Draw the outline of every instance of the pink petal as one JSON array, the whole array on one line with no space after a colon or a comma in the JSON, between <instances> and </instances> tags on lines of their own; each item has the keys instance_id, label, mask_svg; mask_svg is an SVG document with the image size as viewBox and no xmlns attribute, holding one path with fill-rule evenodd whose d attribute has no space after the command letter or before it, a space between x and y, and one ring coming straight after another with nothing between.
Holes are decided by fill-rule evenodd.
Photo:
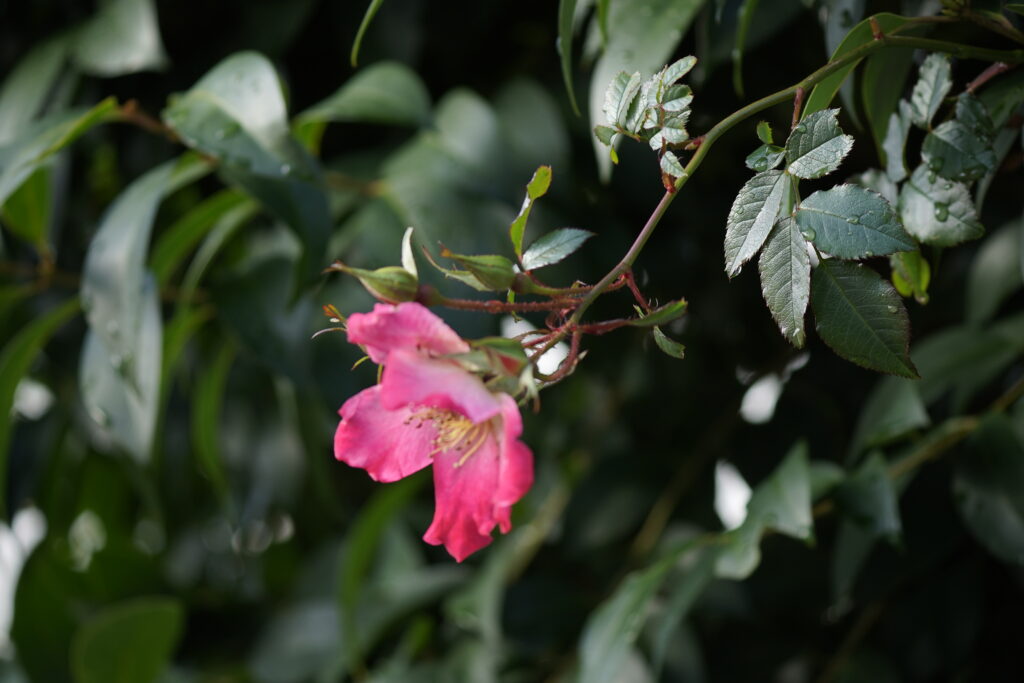
<instances>
[{"instance_id":1,"label":"pink petal","mask_svg":"<svg viewBox=\"0 0 1024 683\"><path fill-rule=\"evenodd\" d=\"M391 409L410 404L431 406L460 413L475 423L483 422L499 414L502 409L502 404L497 395L491 393L478 378L452 361L429 358L410 350L396 350L389 354L383 373L381 383L382 391L381 400L383 407Z\"/></svg>"},{"instance_id":2,"label":"pink petal","mask_svg":"<svg viewBox=\"0 0 1024 683\"><path fill-rule=\"evenodd\" d=\"M376 364L384 363L389 352L400 349L421 349L437 355L467 352L470 347L447 324L421 304L407 301L396 306L377 303L371 313L354 313L347 319L347 332L350 343L364 345L370 357Z\"/></svg>"},{"instance_id":3,"label":"pink petal","mask_svg":"<svg viewBox=\"0 0 1024 683\"><path fill-rule=\"evenodd\" d=\"M414 410L407 407L391 410L383 408L380 401L381 387L377 385L360 392L345 402L339 412L343 418L336 431L334 443L336 458L352 466L365 469L373 479L383 482L397 481L429 465L436 431L432 422L419 420L414 415Z\"/></svg>"},{"instance_id":4,"label":"pink petal","mask_svg":"<svg viewBox=\"0 0 1024 683\"><path fill-rule=\"evenodd\" d=\"M533 479L533 464L531 451L516 438L521 431L521 422L515 402L504 393L501 397L502 417L491 421L487 427L490 431L486 441L467 458L463 452L450 450L439 453L434 457L435 516L424 537L425 542L435 545L443 544L451 555L459 562L491 542L491 533L496 525L505 533L511 529L511 507L528 489Z\"/></svg>"}]
</instances>

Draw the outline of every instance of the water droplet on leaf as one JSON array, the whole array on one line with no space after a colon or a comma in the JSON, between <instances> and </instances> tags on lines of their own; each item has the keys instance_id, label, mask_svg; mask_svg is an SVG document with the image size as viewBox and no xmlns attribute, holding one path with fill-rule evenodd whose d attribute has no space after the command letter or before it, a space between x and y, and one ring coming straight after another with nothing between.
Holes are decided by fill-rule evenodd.
<instances>
[{"instance_id":1,"label":"water droplet on leaf","mask_svg":"<svg viewBox=\"0 0 1024 683\"><path fill-rule=\"evenodd\" d=\"M888 304L887 309L889 313L897 313L898 309L898 307L894 305L889 305Z\"/></svg>"},{"instance_id":2,"label":"water droplet on leaf","mask_svg":"<svg viewBox=\"0 0 1024 683\"><path fill-rule=\"evenodd\" d=\"M816 232L811 228L805 228L801 230L802 237L809 241L813 241L816 236Z\"/></svg>"},{"instance_id":3,"label":"water droplet on leaf","mask_svg":"<svg viewBox=\"0 0 1024 683\"><path fill-rule=\"evenodd\" d=\"M936 203L934 210L934 216L937 221L943 222L947 220L949 215L949 209L948 204L942 203Z\"/></svg>"}]
</instances>

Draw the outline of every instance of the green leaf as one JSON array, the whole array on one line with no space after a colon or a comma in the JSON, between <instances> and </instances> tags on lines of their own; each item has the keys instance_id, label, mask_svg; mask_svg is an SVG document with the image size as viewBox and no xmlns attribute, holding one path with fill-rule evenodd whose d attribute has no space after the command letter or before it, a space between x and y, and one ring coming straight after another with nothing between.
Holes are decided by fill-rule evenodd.
<instances>
[{"instance_id":1,"label":"green leaf","mask_svg":"<svg viewBox=\"0 0 1024 683\"><path fill-rule=\"evenodd\" d=\"M785 149L771 144L763 144L752 152L745 160L745 164L748 168L757 172L762 172L776 168L781 161L785 158Z\"/></svg>"},{"instance_id":2,"label":"green leaf","mask_svg":"<svg viewBox=\"0 0 1024 683\"><path fill-rule=\"evenodd\" d=\"M964 183L942 178L922 164L913 173L903 186L899 197L899 212L905 230L921 242L938 246L951 246L980 237L984 232L984 228L977 219L977 214L968 188Z\"/></svg>"},{"instance_id":3,"label":"green leaf","mask_svg":"<svg viewBox=\"0 0 1024 683\"><path fill-rule=\"evenodd\" d=\"M53 201L52 194L51 169L45 166L36 169L7 200L0 212L4 222L14 234L36 247L39 252L49 251L48 238L48 229L50 224Z\"/></svg>"},{"instance_id":4,"label":"green leaf","mask_svg":"<svg viewBox=\"0 0 1024 683\"><path fill-rule=\"evenodd\" d=\"M517 216L510 227L510 236L517 258L522 259L522 242L529 217L534 201L544 195L550 186L552 175L551 166L541 166L535 172L526 188L526 196Z\"/></svg>"},{"instance_id":5,"label":"green leaf","mask_svg":"<svg viewBox=\"0 0 1024 683\"><path fill-rule=\"evenodd\" d=\"M922 374L919 389L923 400L927 405L952 392L951 411L961 411L971 397L1002 373L1019 355L1019 337L1007 339L992 329L979 329L973 325L965 325L946 329L915 344L912 358Z\"/></svg>"},{"instance_id":6,"label":"green leaf","mask_svg":"<svg viewBox=\"0 0 1024 683\"><path fill-rule=\"evenodd\" d=\"M104 77L114 77L141 71L162 69L168 64L160 36L154 0L110 0L100 4L100 10L75 33L71 56L77 67L88 74Z\"/></svg>"},{"instance_id":7,"label":"green leaf","mask_svg":"<svg viewBox=\"0 0 1024 683\"><path fill-rule=\"evenodd\" d=\"M363 17L356 34L352 47L350 55L350 63L353 68L357 66L359 53L362 41L374 17L382 5L384 0L371 0L371 1Z\"/></svg>"},{"instance_id":8,"label":"green leaf","mask_svg":"<svg viewBox=\"0 0 1024 683\"><path fill-rule=\"evenodd\" d=\"M654 626L654 640L652 656L652 666L656 672L661 670L669 649L670 640L688 614L695 603L714 578L714 572L716 553L712 550L703 550L695 560L686 563L681 576L671 582L671 591L666 600L664 610L656 619Z\"/></svg>"},{"instance_id":9,"label":"green leaf","mask_svg":"<svg viewBox=\"0 0 1024 683\"><path fill-rule=\"evenodd\" d=\"M920 67L918 80L913 89L910 102L911 106L910 112L912 122L919 127L926 129L931 129L931 122L952 86L951 68L949 56L941 53L931 53L925 60Z\"/></svg>"},{"instance_id":10,"label":"green leaf","mask_svg":"<svg viewBox=\"0 0 1024 683\"><path fill-rule=\"evenodd\" d=\"M497 291L509 289L515 279L516 274L513 263L506 257L499 255L471 255L455 254L446 249L442 251L442 256L453 259L467 271L488 290ZM526 260L526 255L524 255L524 263Z\"/></svg>"},{"instance_id":11,"label":"green leaf","mask_svg":"<svg viewBox=\"0 0 1024 683\"><path fill-rule=\"evenodd\" d=\"M254 203L236 190L229 189L221 191L197 204L163 232L155 242L150 259L150 267L161 286L166 285L174 273L193 249L224 215L247 202Z\"/></svg>"},{"instance_id":12,"label":"green leaf","mask_svg":"<svg viewBox=\"0 0 1024 683\"><path fill-rule=\"evenodd\" d=\"M620 71L654 73L662 67L673 53L703 4L704 0L633 0L629 2L615 2L609 4L607 24L614 29L609 32L604 51L593 69L590 88L589 113L592 125L600 123L604 96L609 83ZM594 147L601 178L607 180L611 171L611 160L599 141L595 140Z\"/></svg>"},{"instance_id":13,"label":"green leaf","mask_svg":"<svg viewBox=\"0 0 1024 683\"><path fill-rule=\"evenodd\" d=\"M886 33L906 23L909 19L890 13L880 13L858 23L847 35L831 55L831 61L874 40L871 23L872 18L876 21L881 30ZM827 108L846 79L861 61L857 60L837 70L819 82L811 92L806 101L802 115L805 118L813 113Z\"/></svg>"},{"instance_id":14,"label":"green leaf","mask_svg":"<svg viewBox=\"0 0 1024 683\"><path fill-rule=\"evenodd\" d=\"M971 128L957 120L943 122L926 136L921 151L922 160L929 169L944 178L968 182L977 180L996 167L995 154L988 140L976 134Z\"/></svg>"},{"instance_id":15,"label":"green leaf","mask_svg":"<svg viewBox=\"0 0 1024 683\"><path fill-rule=\"evenodd\" d=\"M120 352L109 349L99 331L91 328L86 334L79 365L79 381L83 402L89 414L117 445L142 463L148 461L151 453L159 403L162 360L162 326L159 297L154 278L148 275L141 286L140 310L130 346L119 343Z\"/></svg>"},{"instance_id":16,"label":"green leaf","mask_svg":"<svg viewBox=\"0 0 1024 683\"><path fill-rule=\"evenodd\" d=\"M661 306L657 308L637 319L630 320L629 325L637 327L650 327L662 325L670 322L679 318L685 314L688 306L686 300L681 299Z\"/></svg>"},{"instance_id":17,"label":"green leaf","mask_svg":"<svg viewBox=\"0 0 1024 683\"><path fill-rule=\"evenodd\" d=\"M573 22L576 6L576 0L560 0L559 5L558 34L558 49L560 56L561 68L564 84L574 113L579 116L580 112L576 99L572 79L572 56Z\"/></svg>"},{"instance_id":18,"label":"green leaf","mask_svg":"<svg viewBox=\"0 0 1024 683\"><path fill-rule=\"evenodd\" d=\"M307 129L328 122L355 122L407 126L426 126L431 120L431 103L429 94L420 77L408 67L398 62L385 61L376 63L357 72L340 88L327 98L301 113L296 119L296 128ZM318 150L320 133L318 129L316 136Z\"/></svg>"},{"instance_id":19,"label":"green leaf","mask_svg":"<svg viewBox=\"0 0 1024 683\"><path fill-rule=\"evenodd\" d=\"M851 443L850 454L855 458L864 452L873 448L881 447L900 440L916 431L930 426L931 422L920 393L917 381L896 377L883 377L878 381L862 407Z\"/></svg>"},{"instance_id":20,"label":"green leaf","mask_svg":"<svg viewBox=\"0 0 1024 683\"><path fill-rule=\"evenodd\" d=\"M905 297L913 296L917 302L923 305L928 303L929 299L928 292L931 276L931 269L929 264L918 249L913 251L900 252L890 256L890 265L892 269L892 274L891 278L894 286L901 295Z\"/></svg>"},{"instance_id":21,"label":"green leaf","mask_svg":"<svg viewBox=\"0 0 1024 683\"><path fill-rule=\"evenodd\" d=\"M312 279L319 273L332 225L320 168L290 134L283 90L273 65L263 56L250 52L241 52L226 58L205 75L187 92L175 98L163 113L164 118L188 146L220 161L220 172L228 182L244 189L296 232L303 244L303 255L296 267L303 278Z\"/></svg>"},{"instance_id":22,"label":"green leaf","mask_svg":"<svg viewBox=\"0 0 1024 683\"><path fill-rule=\"evenodd\" d=\"M979 428L966 442L964 457L957 459L953 486L955 499L961 516L970 532L990 553L1008 563L1024 566L1024 446L1015 432L1010 418L1000 414L987 416Z\"/></svg>"},{"instance_id":23,"label":"green leaf","mask_svg":"<svg viewBox=\"0 0 1024 683\"><path fill-rule=\"evenodd\" d=\"M767 145L773 145L773 137L771 125L766 121L761 121L757 124L756 133L761 142Z\"/></svg>"},{"instance_id":24,"label":"green leaf","mask_svg":"<svg viewBox=\"0 0 1024 683\"><path fill-rule=\"evenodd\" d=\"M136 344L143 307L143 282L146 275L144 267L154 217L163 197L208 172L206 163L192 154L178 160L172 160L152 170L131 184L107 210L86 254L82 279L82 305L92 330L101 337L105 348L126 369L137 360L132 354Z\"/></svg>"},{"instance_id":25,"label":"green leaf","mask_svg":"<svg viewBox=\"0 0 1024 683\"><path fill-rule=\"evenodd\" d=\"M1017 14L1024 14L1024 3L1006 3L1002 9L1013 12Z\"/></svg>"},{"instance_id":26,"label":"green leaf","mask_svg":"<svg viewBox=\"0 0 1024 683\"><path fill-rule=\"evenodd\" d=\"M697 546L698 540L689 542L666 557L643 569L632 572L619 585L612 596L606 600L589 616L579 643L580 670L577 680L589 683L611 683L619 681L628 656L641 631L651 604L667 575L681 555Z\"/></svg>"},{"instance_id":27,"label":"green leaf","mask_svg":"<svg viewBox=\"0 0 1024 683\"><path fill-rule=\"evenodd\" d=\"M823 111L815 112L803 118L793 131L786 142L787 170L792 175L805 179L819 178L837 169L842 161L853 147L853 136L844 135L837 121L838 109L829 109Z\"/></svg>"},{"instance_id":28,"label":"green leaf","mask_svg":"<svg viewBox=\"0 0 1024 683\"><path fill-rule=\"evenodd\" d=\"M153 683L168 666L183 631L185 611L179 600L163 597L135 599L106 607L83 623L73 638L71 650L71 667L76 683Z\"/></svg>"},{"instance_id":29,"label":"green leaf","mask_svg":"<svg viewBox=\"0 0 1024 683\"><path fill-rule=\"evenodd\" d=\"M784 195L789 185L789 176L780 171L772 170L757 174L744 185L737 195L728 215L724 248L725 254L726 271L730 278L738 274L743 264L755 255L764 243L776 221L783 202Z\"/></svg>"},{"instance_id":30,"label":"green leaf","mask_svg":"<svg viewBox=\"0 0 1024 683\"><path fill-rule=\"evenodd\" d=\"M909 72L914 65L914 50L910 48L887 48L870 55L865 61L860 90L865 114L879 157L889 164L889 152L884 144L890 129L892 115L907 107L908 113L903 119L909 129L909 103L900 104ZM901 142L899 155L901 160L903 146Z\"/></svg>"},{"instance_id":31,"label":"green leaf","mask_svg":"<svg viewBox=\"0 0 1024 683\"><path fill-rule=\"evenodd\" d=\"M1005 299L1024 286L1022 277L1021 251L1024 246L1021 239L1022 221L1016 220L1002 227L982 243L972 262L967 280L966 303L966 320L972 323L979 323L991 319Z\"/></svg>"},{"instance_id":32,"label":"green leaf","mask_svg":"<svg viewBox=\"0 0 1024 683\"><path fill-rule=\"evenodd\" d=\"M984 103L971 93L965 91L958 96L955 108L956 119L982 140L990 143L996 132L994 123Z\"/></svg>"},{"instance_id":33,"label":"green leaf","mask_svg":"<svg viewBox=\"0 0 1024 683\"><path fill-rule=\"evenodd\" d=\"M614 138L617 133L615 129L609 126L599 125L594 127L593 131L597 139L604 145L612 145Z\"/></svg>"},{"instance_id":34,"label":"green leaf","mask_svg":"<svg viewBox=\"0 0 1024 683\"><path fill-rule=\"evenodd\" d=\"M795 214L795 219L805 237L826 253L845 259L858 259L916 249L916 244L904 230L894 209L881 195L856 185L845 184L828 190L816 192L801 202Z\"/></svg>"},{"instance_id":35,"label":"green leaf","mask_svg":"<svg viewBox=\"0 0 1024 683\"><path fill-rule=\"evenodd\" d=\"M899 100L899 111L891 114L889 118L888 128L881 146L884 151L887 174L892 181L897 183L907 177L907 169L905 164L904 151L911 124L910 104L905 100Z\"/></svg>"},{"instance_id":36,"label":"green leaf","mask_svg":"<svg viewBox=\"0 0 1024 683\"><path fill-rule=\"evenodd\" d=\"M737 12L737 25L732 52L733 70L733 89L742 99L744 92L742 77L742 66L743 54L747 35L758 7L760 0L743 0Z\"/></svg>"},{"instance_id":37,"label":"green leaf","mask_svg":"<svg viewBox=\"0 0 1024 683\"><path fill-rule=\"evenodd\" d=\"M742 525L722 536L728 542L717 557L715 571L717 576L738 580L746 579L757 567L760 561L759 544L764 531L768 529L802 540L813 541L813 519L811 507L811 485L807 445L801 441L792 448L783 461L768 478L756 487L747 506L747 516Z\"/></svg>"},{"instance_id":38,"label":"green leaf","mask_svg":"<svg viewBox=\"0 0 1024 683\"><path fill-rule=\"evenodd\" d=\"M895 206L898 201L898 186L890 178L885 171L881 171L877 169L869 169L861 174L850 179L860 186L873 191L881 195L886 201Z\"/></svg>"},{"instance_id":39,"label":"green leaf","mask_svg":"<svg viewBox=\"0 0 1024 683\"><path fill-rule=\"evenodd\" d=\"M872 537L885 539L893 543L897 543L902 532L898 503L898 497L889 474L886 461L882 455L876 452L872 455L840 485L836 497L843 510L844 514L870 533Z\"/></svg>"},{"instance_id":40,"label":"green leaf","mask_svg":"<svg viewBox=\"0 0 1024 683\"><path fill-rule=\"evenodd\" d=\"M6 519L8 515L6 496L7 489L8 454L13 428L13 409L15 392L19 383L29 370L34 359L49 339L57 330L81 309L78 299L74 298L35 318L8 340L0 353L0 516Z\"/></svg>"},{"instance_id":41,"label":"green leaf","mask_svg":"<svg viewBox=\"0 0 1024 683\"><path fill-rule=\"evenodd\" d=\"M685 170L674 153L670 151L665 151L660 160L659 165L662 172L674 178L680 178L686 174Z\"/></svg>"},{"instance_id":42,"label":"green leaf","mask_svg":"<svg viewBox=\"0 0 1024 683\"><path fill-rule=\"evenodd\" d=\"M795 221L787 217L780 221L773 230L760 256L759 267L762 295L783 336L797 348L802 348L806 338L804 318L809 299L810 287L810 261L806 242Z\"/></svg>"},{"instance_id":43,"label":"green leaf","mask_svg":"<svg viewBox=\"0 0 1024 683\"><path fill-rule=\"evenodd\" d=\"M669 356L678 359L684 359L685 355L685 346L669 337L663 333L659 326L653 326L652 333L656 344L660 350Z\"/></svg>"},{"instance_id":44,"label":"green leaf","mask_svg":"<svg viewBox=\"0 0 1024 683\"><path fill-rule=\"evenodd\" d=\"M891 285L871 270L860 265L824 259L812 274L811 297L818 334L838 355L866 368L906 377L917 378L917 372L908 354L909 336L909 321L901 300Z\"/></svg>"},{"instance_id":45,"label":"green leaf","mask_svg":"<svg viewBox=\"0 0 1024 683\"><path fill-rule=\"evenodd\" d=\"M1024 100L1024 73L1018 70L1014 70L992 81L977 96L991 117L993 128L997 130L1003 127Z\"/></svg>"},{"instance_id":46,"label":"green leaf","mask_svg":"<svg viewBox=\"0 0 1024 683\"><path fill-rule=\"evenodd\" d=\"M220 446L221 410L226 400L225 391L229 374L236 355L235 344L230 338L225 337L210 363L199 375L193 391L190 438L198 469L210 483L222 506L227 507L231 501L231 493Z\"/></svg>"},{"instance_id":47,"label":"green leaf","mask_svg":"<svg viewBox=\"0 0 1024 683\"><path fill-rule=\"evenodd\" d=\"M4 81L0 93L0 146L8 144L35 119L42 109L64 67L67 50L67 41L59 38L40 43L31 49L14 67Z\"/></svg>"},{"instance_id":48,"label":"green leaf","mask_svg":"<svg viewBox=\"0 0 1024 683\"><path fill-rule=\"evenodd\" d=\"M593 236L593 232L575 228L561 228L544 235L530 245L523 255L522 260L523 269L529 271L557 263L564 259L579 249L585 241Z\"/></svg>"},{"instance_id":49,"label":"green leaf","mask_svg":"<svg viewBox=\"0 0 1024 683\"><path fill-rule=\"evenodd\" d=\"M89 110L77 110L64 112L38 120L19 134L16 139L0 149L0 205L4 204L13 192L53 155L67 146L95 125L112 120L116 117L117 103L113 98L107 98Z\"/></svg>"}]
</instances>

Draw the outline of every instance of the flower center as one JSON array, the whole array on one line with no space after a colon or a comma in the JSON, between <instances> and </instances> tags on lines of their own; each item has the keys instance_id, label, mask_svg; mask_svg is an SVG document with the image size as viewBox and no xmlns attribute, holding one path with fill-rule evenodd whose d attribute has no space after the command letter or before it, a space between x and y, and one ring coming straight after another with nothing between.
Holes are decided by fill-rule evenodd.
<instances>
[{"instance_id":1,"label":"flower center","mask_svg":"<svg viewBox=\"0 0 1024 683\"><path fill-rule=\"evenodd\" d=\"M434 408L424 408L407 418L406 423L417 422L417 428L428 421L433 423L437 432L433 440L430 456L446 451L453 451L461 455L453 466L457 468L463 466L484 444L490 435L491 429L491 422L474 423L464 416L451 411Z\"/></svg>"}]
</instances>

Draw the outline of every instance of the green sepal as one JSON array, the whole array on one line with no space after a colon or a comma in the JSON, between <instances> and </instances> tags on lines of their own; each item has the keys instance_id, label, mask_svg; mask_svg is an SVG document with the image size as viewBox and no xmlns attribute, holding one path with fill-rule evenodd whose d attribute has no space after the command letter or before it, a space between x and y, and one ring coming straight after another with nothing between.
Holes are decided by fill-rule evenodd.
<instances>
[{"instance_id":1,"label":"green sepal","mask_svg":"<svg viewBox=\"0 0 1024 683\"><path fill-rule=\"evenodd\" d=\"M397 266L389 266L373 270L367 270L348 266L340 261L336 261L324 271L327 272L339 271L356 277L361 283L375 298L388 303L397 303L411 301L416 298L418 290L418 281L416 276L404 268Z\"/></svg>"},{"instance_id":2,"label":"green sepal","mask_svg":"<svg viewBox=\"0 0 1024 683\"><path fill-rule=\"evenodd\" d=\"M639 327L649 327L662 325L677 319L686 313L688 304L684 298L671 302L655 309L649 313L639 318L630 321L628 325Z\"/></svg>"}]
</instances>

